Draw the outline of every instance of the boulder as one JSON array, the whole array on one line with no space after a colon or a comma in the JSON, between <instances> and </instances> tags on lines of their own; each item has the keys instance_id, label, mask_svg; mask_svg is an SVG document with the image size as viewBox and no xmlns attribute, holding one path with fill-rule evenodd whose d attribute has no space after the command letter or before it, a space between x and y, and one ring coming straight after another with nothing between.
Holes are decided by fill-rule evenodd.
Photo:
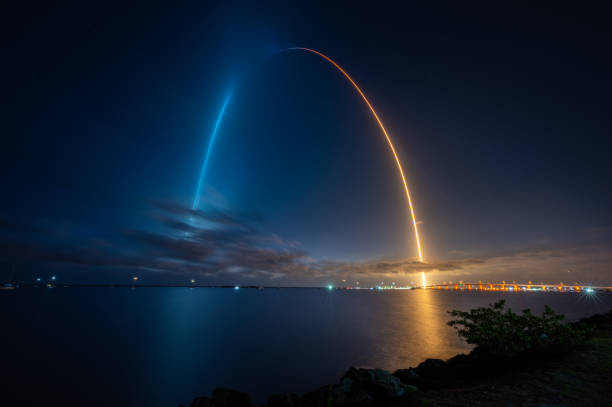
<instances>
[{"instance_id":1,"label":"boulder","mask_svg":"<svg viewBox=\"0 0 612 407\"><path fill-rule=\"evenodd\" d=\"M447 378L451 379L455 382L459 382L463 383L489 375L495 370L495 366L488 366L481 358L470 355L460 354L449 359L447 362L449 372Z\"/></svg>"},{"instance_id":2,"label":"boulder","mask_svg":"<svg viewBox=\"0 0 612 407\"><path fill-rule=\"evenodd\" d=\"M420 387L422 384L422 378L418 374L415 369L411 367L407 369L399 369L394 372L393 376L397 377L402 383L413 386Z\"/></svg>"},{"instance_id":3,"label":"boulder","mask_svg":"<svg viewBox=\"0 0 612 407\"><path fill-rule=\"evenodd\" d=\"M348 393L338 393L333 395L332 397L333 403L331 404L335 406L352 407L368 407L377 405L374 401L373 397L365 391L361 389L357 389Z\"/></svg>"},{"instance_id":4,"label":"boulder","mask_svg":"<svg viewBox=\"0 0 612 407\"><path fill-rule=\"evenodd\" d=\"M415 391L414 386L410 386L403 384L399 378L390 374L390 373L381 369L363 369L351 368L343 377L340 383L334 390L336 392L348 393L354 395L363 392L375 399L384 399L397 398L401 397L408 392ZM364 399L363 394L358 397Z\"/></svg>"},{"instance_id":5,"label":"boulder","mask_svg":"<svg viewBox=\"0 0 612 407\"><path fill-rule=\"evenodd\" d=\"M416 372L419 376L424 377L430 379L436 379L445 378L448 372L447 365L445 361L438 359L426 359L425 361L420 363L416 368Z\"/></svg>"},{"instance_id":6,"label":"boulder","mask_svg":"<svg viewBox=\"0 0 612 407\"><path fill-rule=\"evenodd\" d=\"M252 407L252 403L250 395L247 393L237 391L232 389L224 388L215 388L212 393L212 405L215 407Z\"/></svg>"},{"instance_id":7,"label":"boulder","mask_svg":"<svg viewBox=\"0 0 612 407\"><path fill-rule=\"evenodd\" d=\"M465 354L458 354L447 360L447 364L452 365L458 365L473 364L475 358Z\"/></svg>"}]
</instances>

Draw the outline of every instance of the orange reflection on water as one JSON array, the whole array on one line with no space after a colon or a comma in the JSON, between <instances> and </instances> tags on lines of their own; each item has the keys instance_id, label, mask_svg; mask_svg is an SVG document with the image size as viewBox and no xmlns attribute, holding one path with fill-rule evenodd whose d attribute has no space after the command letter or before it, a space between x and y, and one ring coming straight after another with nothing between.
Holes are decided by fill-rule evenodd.
<instances>
[{"instance_id":1,"label":"orange reflection on water","mask_svg":"<svg viewBox=\"0 0 612 407\"><path fill-rule=\"evenodd\" d=\"M404 300L402 306L408 311L418 314L418 324L412 324L406 328L406 335L411 335L413 344L418 342L418 348L422 359L427 358L439 358L444 352L445 344L443 340L445 336L442 332L443 329L447 329L446 322L446 310L442 310L435 292L428 289L411 290L409 297L404 295Z\"/></svg>"},{"instance_id":2,"label":"orange reflection on water","mask_svg":"<svg viewBox=\"0 0 612 407\"><path fill-rule=\"evenodd\" d=\"M462 295L454 291L440 291L433 289L416 289L410 290L381 293L380 303L385 307L377 307L376 311L370 314L374 320L378 320L371 344L370 356L376 356L375 361L366 355L362 360L362 366L373 367L383 366L388 370L393 371L400 368L415 367L427 358L433 358L446 359L460 353L465 352L471 348L461 341L455 333L453 328L449 327L446 323L450 318L446 311L454 308L453 297ZM384 313L384 316L377 316L377 312Z\"/></svg>"}]
</instances>

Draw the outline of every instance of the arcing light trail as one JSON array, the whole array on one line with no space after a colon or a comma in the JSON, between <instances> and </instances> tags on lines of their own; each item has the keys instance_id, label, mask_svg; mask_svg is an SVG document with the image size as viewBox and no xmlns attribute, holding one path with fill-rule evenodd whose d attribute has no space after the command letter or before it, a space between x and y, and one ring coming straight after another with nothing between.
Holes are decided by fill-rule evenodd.
<instances>
[{"instance_id":1,"label":"arcing light trail","mask_svg":"<svg viewBox=\"0 0 612 407\"><path fill-rule=\"evenodd\" d=\"M369 100L361 89L348 73L338 64L328 56L318 51L312 49L301 47L292 47L285 50L298 50L312 53L324 59L331 64L345 76L359 94L367 106L377 122L390 148L396 163L398 170L400 174L408 204L414 231L418 253L419 260L421 263L424 261L415 213L413 206L411 197L404 172L402 165L393 143L380 118ZM424 272L422 272L423 285L426 285Z\"/></svg>"},{"instance_id":2,"label":"arcing light trail","mask_svg":"<svg viewBox=\"0 0 612 407\"><path fill-rule=\"evenodd\" d=\"M210 156L213 145L223 116L231 97L231 92L229 92L224 100L222 107L219 113L212 132L209 141L200 175L192 207L193 211L197 209L199 205L201 194L201 190L205 173Z\"/></svg>"},{"instance_id":3,"label":"arcing light trail","mask_svg":"<svg viewBox=\"0 0 612 407\"><path fill-rule=\"evenodd\" d=\"M328 62L344 75L361 97L374 117L384 136L392 153L400 175L407 200L417 246L419 262L424 263L423 253L414 209L410 193L402 165L394 145L380 118L369 100L361 89L348 73L338 64L328 56L318 51L309 48L299 47L291 47L279 51L274 54L292 50L308 52L316 55L324 59ZM199 203L201 186L210 152L222 117L230 97L229 93L226 98L214 128L204 162L195 198L194 199L193 209L197 209ZM425 272L422 272L422 285L426 286Z\"/></svg>"}]
</instances>

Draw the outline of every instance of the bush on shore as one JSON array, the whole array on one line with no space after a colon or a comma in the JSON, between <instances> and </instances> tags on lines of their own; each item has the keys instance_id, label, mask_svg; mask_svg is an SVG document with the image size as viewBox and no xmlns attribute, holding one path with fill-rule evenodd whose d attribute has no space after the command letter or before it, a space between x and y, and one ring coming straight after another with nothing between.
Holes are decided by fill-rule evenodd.
<instances>
[{"instance_id":1,"label":"bush on shore","mask_svg":"<svg viewBox=\"0 0 612 407\"><path fill-rule=\"evenodd\" d=\"M585 338L585 330L563 323L564 315L555 313L549 306L545 306L544 312L539 316L532 314L530 309L523 310L521 314L516 314L509 308L505 310L505 300L501 300L486 307L478 307L467 312L458 310L449 311L450 315L456 318L447 323L457 329L457 334L465 339L467 343L475 345L479 351L492 356L508 358L536 354L545 354L562 352L582 342Z\"/></svg>"}]
</instances>

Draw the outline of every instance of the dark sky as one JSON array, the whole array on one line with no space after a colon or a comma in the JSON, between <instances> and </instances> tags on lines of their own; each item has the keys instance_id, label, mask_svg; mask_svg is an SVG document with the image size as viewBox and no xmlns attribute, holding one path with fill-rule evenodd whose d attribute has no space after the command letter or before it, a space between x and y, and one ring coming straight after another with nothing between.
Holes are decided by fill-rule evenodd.
<instances>
[{"instance_id":1,"label":"dark sky","mask_svg":"<svg viewBox=\"0 0 612 407\"><path fill-rule=\"evenodd\" d=\"M611 134L610 13L602 8L528 7L450 3L428 8L352 8L348 5L261 6L160 6L150 2L139 5L85 5L3 11L2 148L0 152L4 198L0 202L0 244L4 267L23 281L58 273L66 281L125 282L135 275L148 282L183 282L193 277L202 282L272 284L340 284L341 279L415 281L415 271L429 271L431 281L493 279L612 283L610 159ZM413 234L400 180L381 132L351 85L325 61L309 53L289 52L269 56L273 51L292 46L310 47L330 55L352 75L374 104L398 148L412 192L428 265L417 264ZM209 137L224 97L230 89L234 91L216 140L204 183L201 212L189 212Z\"/></svg>"}]
</instances>

